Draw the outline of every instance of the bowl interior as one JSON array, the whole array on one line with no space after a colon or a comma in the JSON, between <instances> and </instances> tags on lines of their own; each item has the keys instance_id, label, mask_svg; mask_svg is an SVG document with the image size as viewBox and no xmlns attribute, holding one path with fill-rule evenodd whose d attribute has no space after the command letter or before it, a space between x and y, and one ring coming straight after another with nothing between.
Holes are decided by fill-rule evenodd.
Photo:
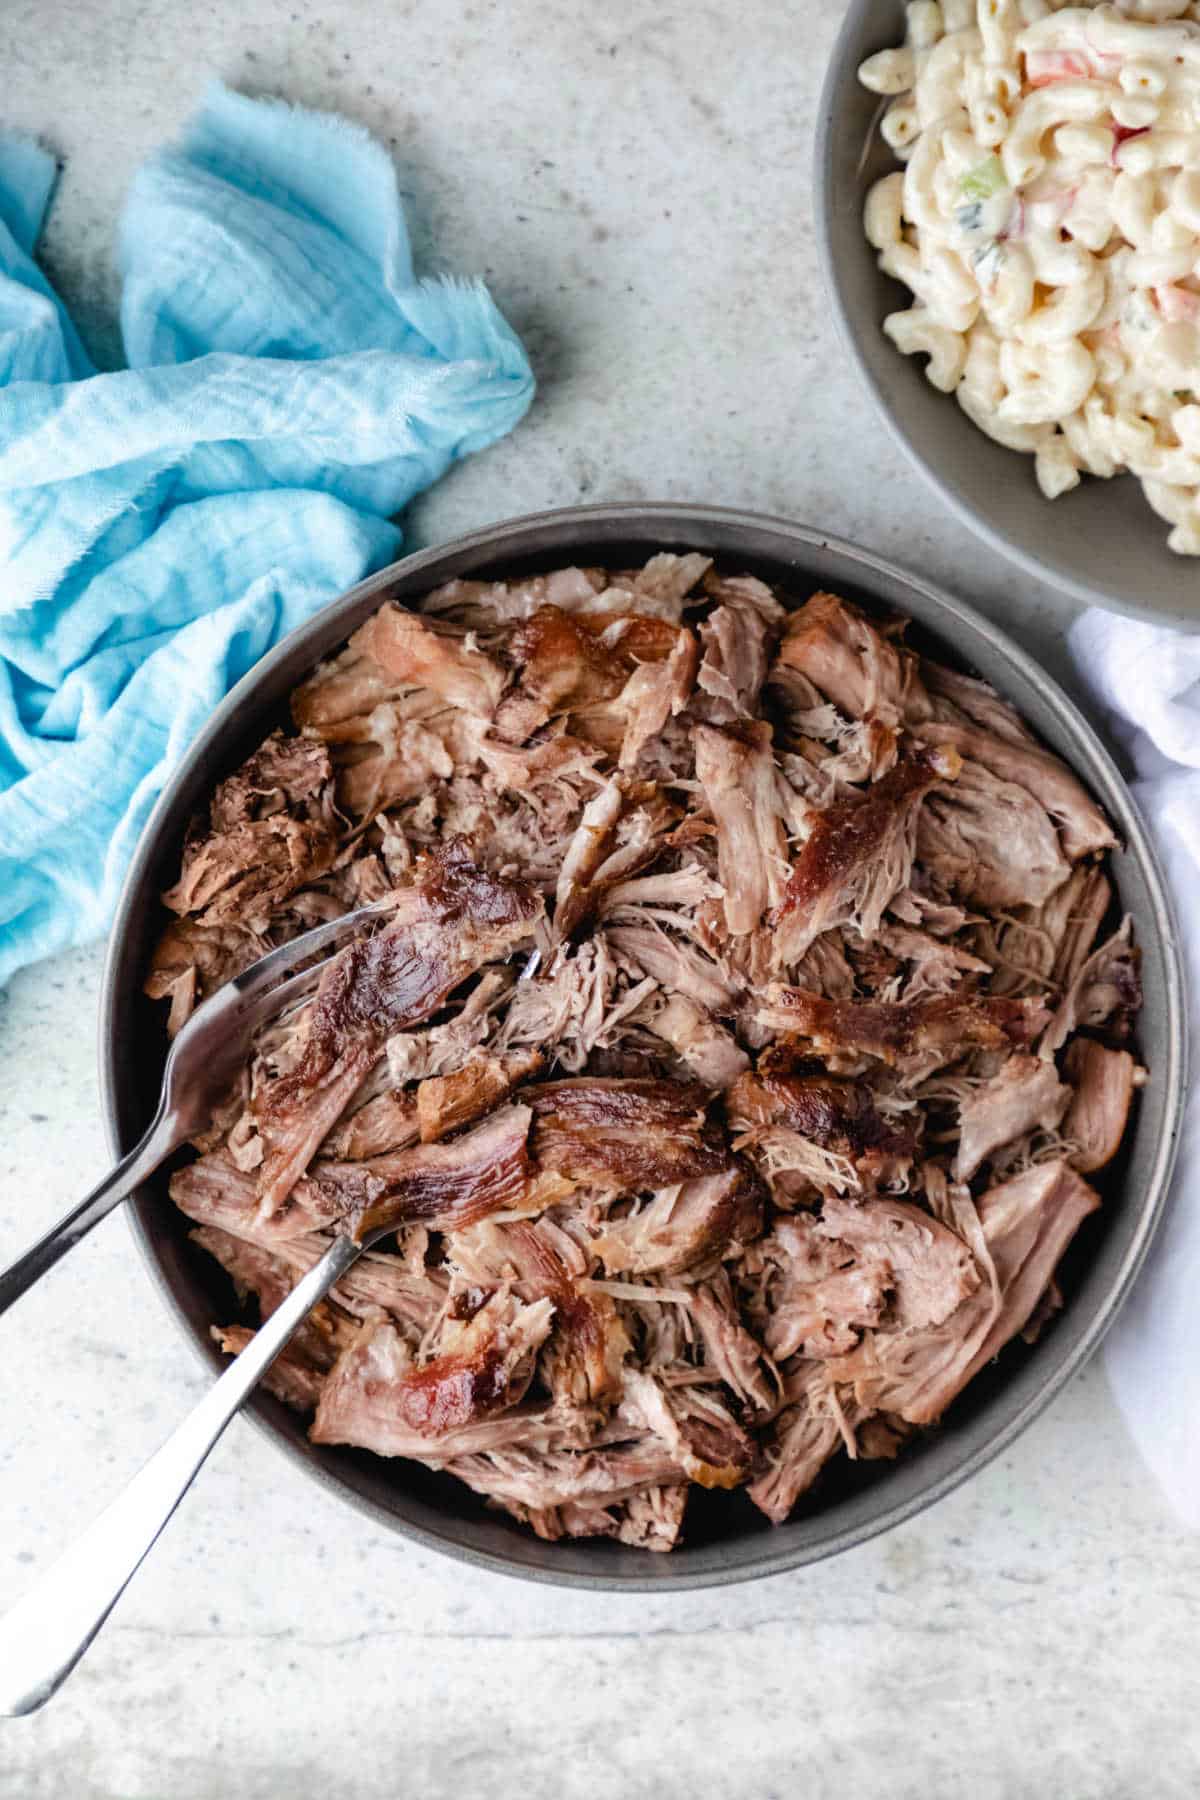
<instances>
[{"instance_id":1,"label":"bowl interior","mask_svg":"<svg viewBox=\"0 0 1200 1800\"><path fill-rule=\"evenodd\" d=\"M506 1572L570 1584L652 1589L704 1585L772 1573L846 1548L936 1499L998 1452L1040 1409L1094 1348L1129 1285L1156 1222L1177 1135L1184 1057L1178 952L1160 874L1120 775L1077 710L1019 650L970 610L866 554L781 522L700 508L580 508L482 532L447 549L410 558L338 600L259 665L219 708L160 801L140 844L114 929L101 1017L101 1071L113 1147L126 1150L152 1116L164 1058L163 1013L140 995L148 955L162 920L157 894L173 878L187 819L284 713L291 688L378 604L382 588L411 601L452 575L505 575L573 561L622 565L664 548L707 550L732 571L758 573L801 599L820 586L910 615L925 646L994 682L1049 744L1067 758L1106 806L1124 841L1113 865L1122 908L1132 913L1144 955L1145 1005L1142 1052L1153 1072L1121 1162L1107 1180L1108 1205L1084 1231L1064 1270L1068 1308L1034 1349L1014 1348L977 1378L938 1431L926 1435L896 1465L838 1463L790 1523L771 1529L743 1496L693 1495L686 1546L668 1557L655 1557L600 1541L543 1545L446 1476L357 1452L310 1446L302 1420L263 1393L250 1409L276 1443L313 1476L378 1519L431 1545ZM193 1345L215 1371L223 1362L208 1338L209 1325L238 1317L231 1284L214 1262L187 1242L188 1223L167 1199L165 1171L135 1201L133 1228L158 1282Z\"/></svg>"},{"instance_id":2,"label":"bowl interior","mask_svg":"<svg viewBox=\"0 0 1200 1800\"><path fill-rule=\"evenodd\" d=\"M1169 527L1152 512L1136 479L1126 476L1108 482L1086 477L1077 490L1051 503L1037 488L1032 458L997 446L969 421L952 398L931 387L924 375L924 357L903 357L882 333L886 315L913 304L908 290L881 274L862 228L863 205L871 183L898 166L877 130L879 101L857 81L857 68L868 55L903 41L903 0L854 0L834 52L820 105L817 156L818 223L828 282L845 339L884 417L917 464L959 516L997 548L1037 575L1048 577L1081 599L1119 610L1196 622L1200 619L1200 568L1166 548Z\"/></svg>"}]
</instances>

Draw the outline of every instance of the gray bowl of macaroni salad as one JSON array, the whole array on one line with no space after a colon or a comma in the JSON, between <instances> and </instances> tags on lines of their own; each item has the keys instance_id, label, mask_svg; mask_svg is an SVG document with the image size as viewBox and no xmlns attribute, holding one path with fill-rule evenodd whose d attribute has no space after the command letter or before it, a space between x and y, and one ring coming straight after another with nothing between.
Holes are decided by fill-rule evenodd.
<instances>
[{"instance_id":1,"label":"gray bowl of macaroni salad","mask_svg":"<svg viewBox=\"0 0 1200 1800\"><path fill-rule=\"evenodd\" d=\"M827 279L848 344L888 424L949 505L994 547L1083 600L1123 611L1200 623L1200 0L1112 0L1068 6L1045 0L854 0L835 49L821 105L817 153L819 210Z\"/></svg>"}]
</instances>

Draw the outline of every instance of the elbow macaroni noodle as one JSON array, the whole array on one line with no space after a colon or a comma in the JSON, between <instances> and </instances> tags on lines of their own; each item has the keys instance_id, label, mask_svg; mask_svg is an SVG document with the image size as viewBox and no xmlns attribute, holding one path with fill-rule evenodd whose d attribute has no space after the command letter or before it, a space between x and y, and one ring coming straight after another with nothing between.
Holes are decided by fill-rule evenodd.
<instances>
[{"instance_id":1,"label":"elbow macaroni noodle","mask_svg":"<svg viewBox=\"0 0 1200 1800\"><path fill-rule=\"evenodd\" d=\"M864 227L883 271L909 288L914 304L886 319L885 332L902 354L925 356L929 381L956 399L977 426L1003 445L1033 455L1040 490L1051 499L1076 488L1082 475L1136 474L1153 510L1171 526L1170 548L1200 556L1200 0L1110 0L1073 5L1051 0L911 0L904 45L872 56L859 71L864 86L889 100L880 130L902 166L875 184L866 201Z\"/></svg>"}]
</instances>

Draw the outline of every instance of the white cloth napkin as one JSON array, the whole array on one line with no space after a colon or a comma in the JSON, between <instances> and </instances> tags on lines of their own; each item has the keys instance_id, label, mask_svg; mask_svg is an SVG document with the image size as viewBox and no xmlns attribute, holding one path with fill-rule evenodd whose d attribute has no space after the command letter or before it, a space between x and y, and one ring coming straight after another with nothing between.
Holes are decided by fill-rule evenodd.
<instances>
[{"instance_id":1,"label":"white cloth napkin","mask_svg":"<svg viewBox=\"0 0 1200 1800\"><path fill-rule=\"evenodd\" d=\"M1156 839L1176 901L1190 990L1189 1011L1195 1041L1200 1043L1200 637L1091 610L1078 620L1068 638L1076 664L1095 698L1107 709L1112 733L1124 743L1137 773L1131 787ZM1200 1107L1194 1094L1189 1101L1179 1160L1167 1216L1132 1295L1106 1341L1106 1365L1115 1396L1139 1448L1182 1520L1200 1530Z\"/></svg>"}]
</instances>

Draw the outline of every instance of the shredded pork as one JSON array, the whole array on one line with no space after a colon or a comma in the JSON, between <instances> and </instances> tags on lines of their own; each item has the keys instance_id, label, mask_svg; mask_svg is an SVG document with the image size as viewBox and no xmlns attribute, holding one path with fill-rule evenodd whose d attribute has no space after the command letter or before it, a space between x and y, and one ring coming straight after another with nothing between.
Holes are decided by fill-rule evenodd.
<instances>
[{"instance_id":1,"label":"shredded pork","mask_svg":"<svg viewBox=\"0 0 1200 1800\"><path fill-rule=\"evenodd\" d=\"M891 1458L1014 1338L1036 1336L1062 1302L1055 1268L1100 1197L1086 1179L1116 1159L1144 1076L1130 1042L1141 995L1130 927L1112 919L1109 823L1076 779L987 685L908 648L902 627L825 593L797 605L756 578L665 552L640 569L569 568L508 582L452 581L416 609L388 601L293 695L292 720L217 788L183 848L146 991L170 1004L168 1029L265 950L369 900L381 903L374 926L328 963L312 1001L267 1031L170 1188L198 1247L224 1267L239 1305L213 1335L235 1354L339 1234L390 1233L350 1270L274 1364L267 1385L312 1418L312 1440L413 1459L452 1475L543 1538L600 1537L659 1551L680 1541L692 1487L743 1488L771 1521L787 1519L835 1456ZM537 947L539 972L518 983L516 966Z\"/></svg>"}]
</instances>

